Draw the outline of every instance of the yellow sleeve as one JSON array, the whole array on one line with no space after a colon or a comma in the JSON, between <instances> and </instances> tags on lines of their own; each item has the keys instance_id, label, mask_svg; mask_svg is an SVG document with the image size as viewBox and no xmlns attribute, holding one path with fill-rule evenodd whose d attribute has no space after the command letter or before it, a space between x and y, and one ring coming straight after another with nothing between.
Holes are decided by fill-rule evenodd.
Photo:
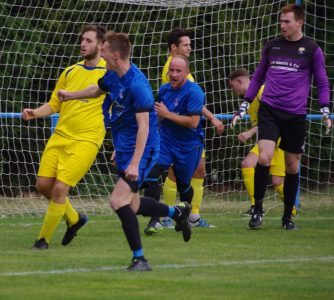
<instances>
[{"instance_id":1,"label":"yellow sleeve","mask_svg":"<svg viewBox=\"0 0 334 300\"><path fill-rule=\"evenodd\" d=\"M252 127L257 126L258 121L258 117L257 116L261 99L263 92L264 88L264 84L259 90L256 96L252 102L249 108L248 113L250 117Z\"/></svg>"},{"instance_id":2,"label":"yellow sleeve","mask_svg":"<svg viewBox=\"0 0 334 300\"><path fill-rule=\"evenodd\" d=\"M165 84L170 82L168 74L169 65L172 58L172 56L169 56L166 63L165 64L163 68L162 75L162 84Z\"/></svg>"},{"instance_id":3,"label":"yellow sleeve","mask_svg":"<svg viewBox=\"0 0 334 300\"><path fill-rule=\"evenodd\" d=\"M61 108L61 104L62 104L59 99L57 94L60 89L65 89L66 85L65 77L66 73L69 70L65 69L61 74L56 84L56 86L52 93L51 97L48 103L52 109L54 113L59 112Z\"/></svg>"}]
</instances>

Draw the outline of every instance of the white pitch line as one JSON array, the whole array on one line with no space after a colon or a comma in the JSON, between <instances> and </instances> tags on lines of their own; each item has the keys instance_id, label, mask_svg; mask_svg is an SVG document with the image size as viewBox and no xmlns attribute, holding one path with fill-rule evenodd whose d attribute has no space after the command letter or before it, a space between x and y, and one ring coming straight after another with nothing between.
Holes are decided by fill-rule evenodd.
<instances>
[{"instance_id":1,"label":"white pitch line","mask_svg":"<svg viewBox=\"0 0 334 300\"><path fill-rule=\"evenodd\" d=\"M315 257L293 258L272 259L264 260L249 260L231 261L212 263L185 264L171 264L159 265L153 266L153 269L181 269L192 268L211 267L222 266L245 265L258 265L262 264L283 263L290 263L322 261L326 262L330 262L334 261L334 256L328 256L326 257ZM65 269L54 270L34 271L12 272L4 272L0 273L0 277L13 277L35 275L51 275L55 274L78 273L89 273L96 272L125 270L127 266L103 266L105 267L89 268Z\"/></svg>"}]
</instances>

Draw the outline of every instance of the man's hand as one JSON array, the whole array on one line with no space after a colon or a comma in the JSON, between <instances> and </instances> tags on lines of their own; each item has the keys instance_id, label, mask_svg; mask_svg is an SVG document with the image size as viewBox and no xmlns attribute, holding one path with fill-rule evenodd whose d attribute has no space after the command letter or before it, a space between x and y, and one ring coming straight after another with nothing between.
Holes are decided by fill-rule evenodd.
<instances>
[{"instance_id":1,"label":"man's hand","mask_svg":"<svg viewBox=\"0 0 334 300\"><path fill-rule=\"evenodd\" d=\"M156 102L154 107L155 109L155 110L160 118L166 118L170 112L166 106L161 102Z\"/></svg>"},{"instance_id":2,"label":"man's hand","mask_svg":"<svg viewBox=\"0 0 334 300\"><path fill-rule=\"evenodd\" d=\"M237 122L242 119L247 112L248 109L250 104L246 101L244 101L240 106L239 110L235 113L231 121L230 126L233 129L236 125Z\"/></svg>"},{"instance_id":3,"label":"man's hand","mask_svg":"<svg viewBox=\"0 0 334 300\"><path fill-rule=\"evenodd\" d=\"M221 134L224 132L224 126L222 122L216 118L212 118L214 119L210 120L211 124L216 128L216 133L220 135Z\"/></svg>"},{"instance_id":4,"label":"man's hand","mask_svg":"<svg viewBox=\"0 0 334 300\"><path fill-rule=\"evenodd\" d=\"M128 180L132 181L136 181L138 179L139 173L139 168L138 164L133 164L131 162L125 171L125 176Z\"/></svg>"},{"instance_id":5,"label":"man's hand","mask_svg":"<svg viewBox=\"0 0 334 300\"><path fill-rule=\"evenodd\" d=\"M22 114L22 118L26 121L27 121L37 118L36 113L35 115L35 110L33 109L27 108L23 110Z\"/></svg>"},{"instance_id":6,"label":"man's hand","mask_svg":"<svg viewBox=\"0 0 334 300\"><path fill-rule=\"evenodd\" d=\"M330 132L332 128L332 122L330 118L329 108L327 107L322 107L320 110L322 114L322 119L324 124L326 128L325 134L328 135Z\"/></svg>"}]
</instances>

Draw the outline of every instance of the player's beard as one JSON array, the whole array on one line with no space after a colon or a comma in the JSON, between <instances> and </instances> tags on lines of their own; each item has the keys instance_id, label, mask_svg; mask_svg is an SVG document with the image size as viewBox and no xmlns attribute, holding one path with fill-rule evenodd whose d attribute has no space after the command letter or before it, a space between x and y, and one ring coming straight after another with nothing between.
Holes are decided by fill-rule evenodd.
<instances>
[{"instance_id":1,"label":"player's beard","mask_svg":"<svg viewBox=\"0 0 334 300\"><path fill-rule=\"evenodd\" d=\"M96 58L98 54L98 50L97 48L92 52L82 56L85 60L92 60Z\"/></svg>"}]
</instances>

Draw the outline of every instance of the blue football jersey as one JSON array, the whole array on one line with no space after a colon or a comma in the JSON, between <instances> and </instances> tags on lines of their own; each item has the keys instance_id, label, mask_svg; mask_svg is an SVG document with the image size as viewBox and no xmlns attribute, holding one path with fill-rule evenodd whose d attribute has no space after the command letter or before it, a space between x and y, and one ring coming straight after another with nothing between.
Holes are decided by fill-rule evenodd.
<instances>
[{"instance_id":1,"label":"blue football jersey","mask_svg":"<svg viewBox=\"0 0 334 300\"><path fill-rule=\"evenodd\" d=\"M165 104L169 111L179 115L185 115L189 116L194 115L201 115L205 99L204 93L198 84L195 83L188 80L183 86L177 89L172 89L170 82L160 87L158 100ZM187 128L167 119L162 119L160 126L161 143L168 143L171 147L175 147L179 151L186 151L194 149L203 143L204 137L204 133L201 120L199 123L197 128Z\"/></svg>"},{"instance_id":2,"label":"blue football jersey","mask_svg":"<svg viewBox=\"0 0 334 300\"><path fill-rule=\"evenodd\" d=\"M133 152L135 148L138 128L136 120L135 114L141 112L149 112L149 134L145 149L152 148L159 149L160 142L159 137L157 115L154 109L154 99L152 89L145 75L138 68L135 64L131 64L131 68L121 78L114 71L108 71L105 75L99 82L99 87L110 94L105 98L108 103L104 108L105 110L112 105L110 123L114 145L116 152Z\"/></svg>"}]
</instances>

